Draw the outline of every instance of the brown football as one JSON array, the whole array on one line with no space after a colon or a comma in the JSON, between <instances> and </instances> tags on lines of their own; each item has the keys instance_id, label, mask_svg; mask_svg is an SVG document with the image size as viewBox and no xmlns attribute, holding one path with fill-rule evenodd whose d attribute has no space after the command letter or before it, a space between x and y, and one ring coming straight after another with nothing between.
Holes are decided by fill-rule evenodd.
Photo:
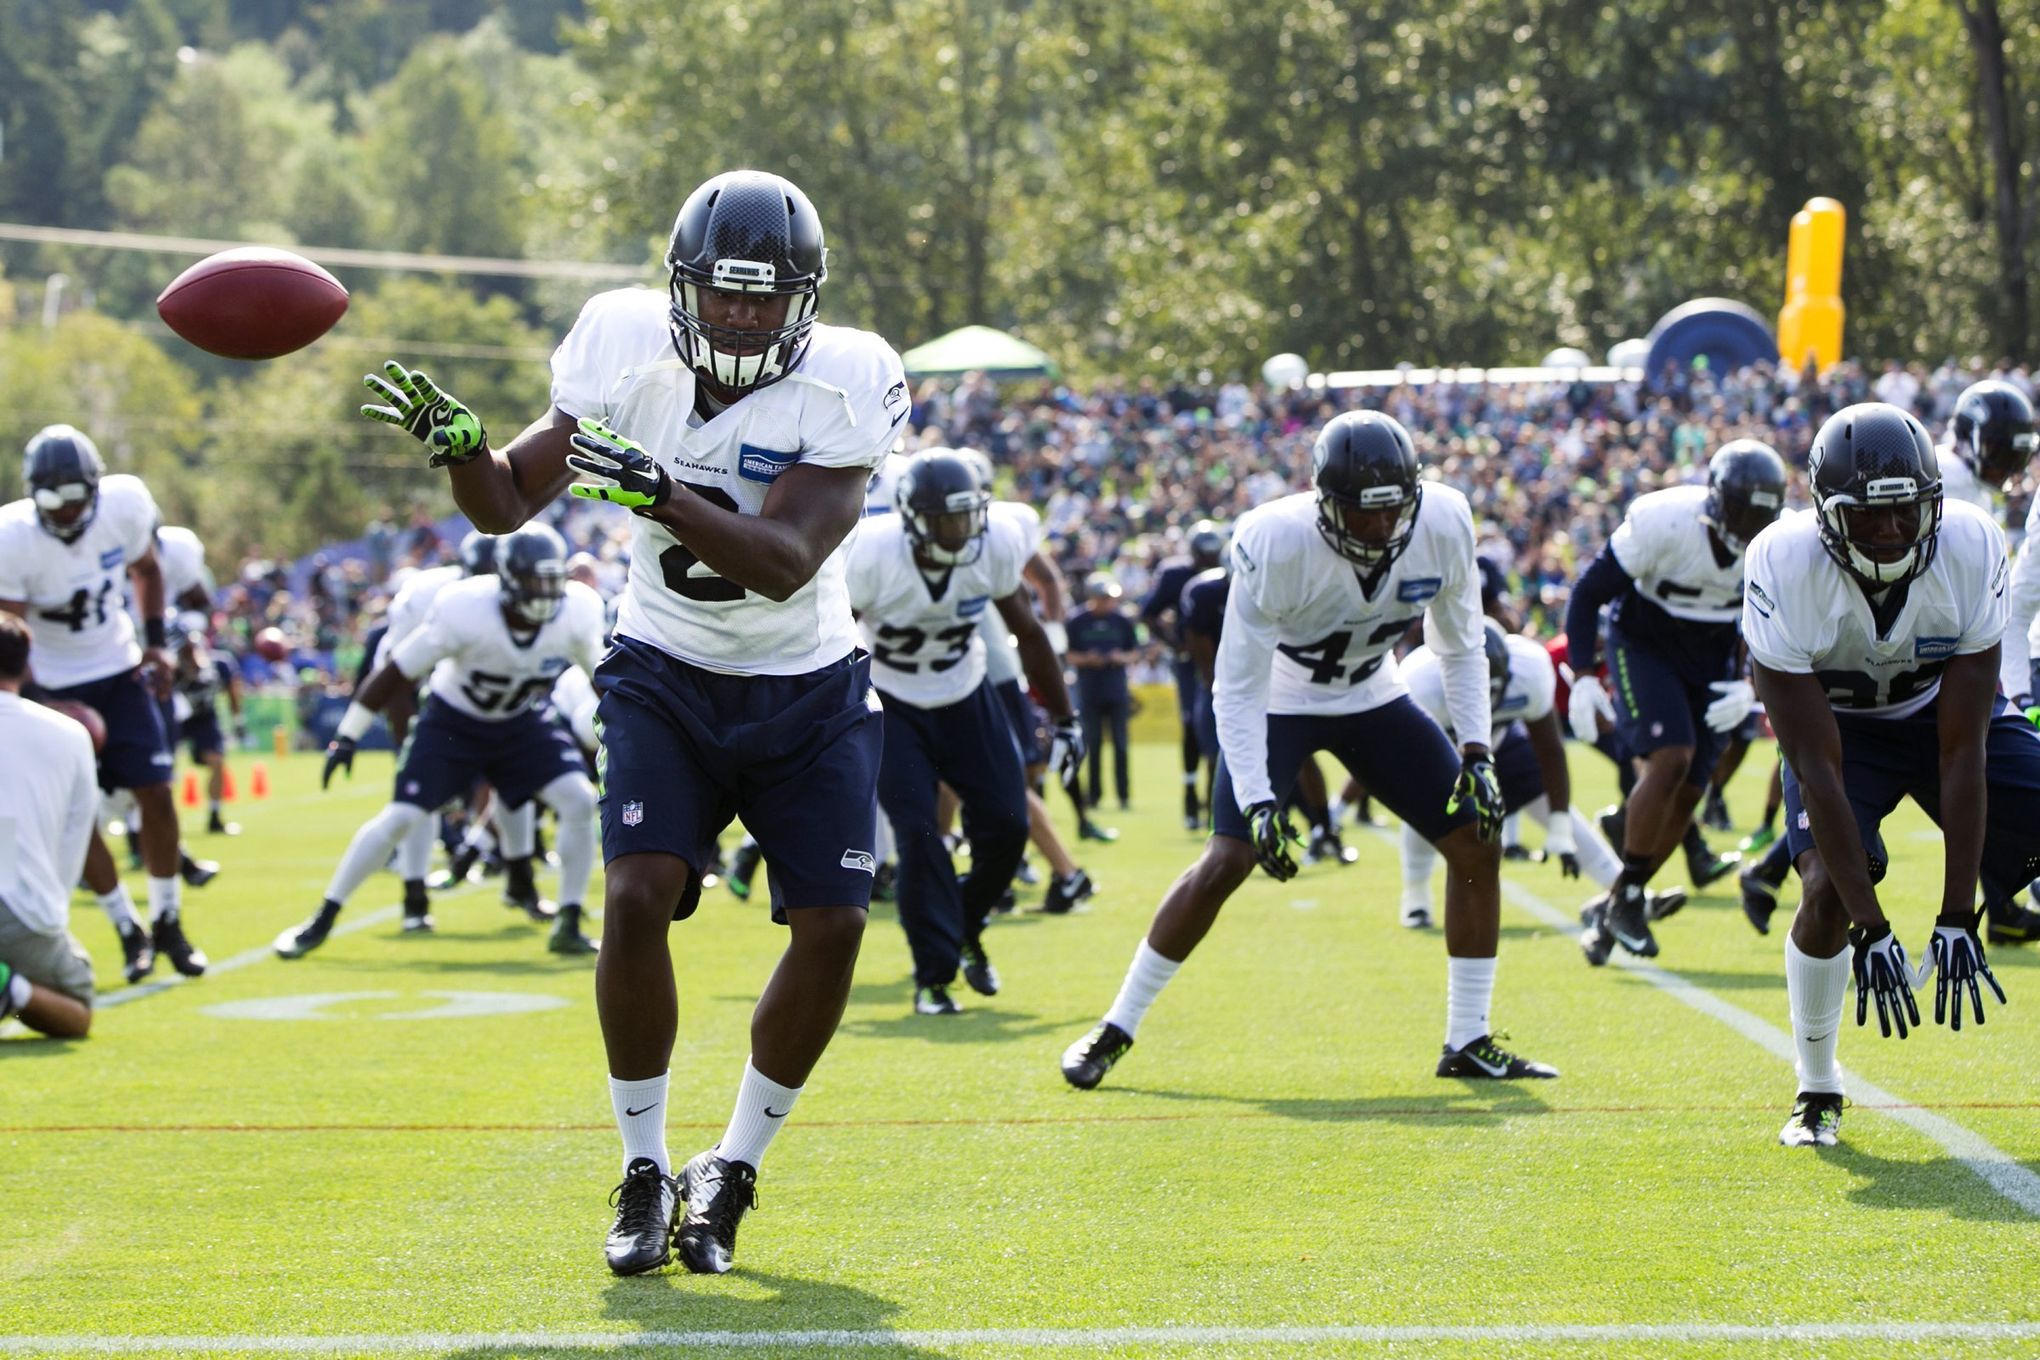
<instances>
[{"instance_id":1,"label":"brown football","mask_svg":"<svg viewBox=\"0 0 2040 1360\"><path fill-rule=\"evenodd\" d=\"M83 725L91 739L95 753L103 750L108 735L104 720L97 710L79 701L64 699L51 699L45 706Z\"/></svg>"},{"instance_id":2,"label":"brown football","mask_svg":"<svg viewBox=\"0 0 2040 1360\"><path fill-rule=\"evenodd\" d=\"M326 333L348 309L348 291L334 276L312 261L285 250L266 247L243 247L220 252L191 266L173 280L156 301L158 313L171 330L197 347L223 357L245 360L271 359L302 348Z\"/></svg>"}]
</instances>

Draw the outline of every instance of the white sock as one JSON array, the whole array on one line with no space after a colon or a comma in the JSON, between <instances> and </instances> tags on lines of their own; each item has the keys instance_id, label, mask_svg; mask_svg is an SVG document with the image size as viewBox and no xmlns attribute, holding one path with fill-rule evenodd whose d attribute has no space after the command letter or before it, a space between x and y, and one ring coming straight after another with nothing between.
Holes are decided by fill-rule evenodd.
<instances>
[{"instance_id":1,"label":"white sock","mask_svg":"<svg viewBox=\"0 0 2040 1360\"><path fill-rule=\"evenodd\" d=\"M174 874L168 877L160 878L150 875L147 879L148 896L151 906L151 924L159 923L178 916L181 904L181 879Z\"/></svg>"},{"instance_id":2,"label":"white sock","mask_svg":"<svg viewBox=\"0 0 2040 1360\"><path fill-rule=\"evenodd\" d=\"M1457 1050L1491 1032L1488 1016L1492 996L1497 959L1448 957L1448 1017L1446 1043L1449 1048Z\"/></svg>"},{"instance_id":3,"label":"white sock","mask_svg":"<svg viewBox=\"0 0 2040 1360\"><path fill-rule=\"evenodd\" d=\"M531 799L514 809L505 808L499 796L492 805L492 819L497 830L499 849L504 859L517 859L534 855L537 812L537 802Z\"/></svg>"},{"instance_id":4,"label":"white sock","mask_svg":"<svg viewBox=\"0 0 2040 1360\"><path fill-rule=\"evenodd\" d=\"M119 881L111 892L96 895L100 907L119 933L125 933L131 929L140 928L142 923L124 883Z\"/></svg>"},{"instance_id":5,"label":"white sock","mask_svg":"<svg viewBox=\"0 0 2040 1360\"><path fill-rule=\"evenodd\" d=\"M400 842L411 832L417 820L427 817L423 810L409 804L391 803L358 829L338 864L325 894L326 900L343 904L360 885L385 865Z\"/></svg>"},{"instance_id":6,"label":"white sock","mask_svg":"<svg viewBox=\"0 0 2040 1360\"><path fill-rule=\"evenodd\" d=\"M470 823L463 835L462 842L464 848L478 852L486 851L496 839L494 828L487 819Z\"/></svg>"},{"instance_id":7,"label":"white sock","mask_svg":"<svg viewBox=\"0 0 2040 1360\"><path fill-rule=\"evenodd\" d=\"M10 977L5 995L11 1010L17 1012L26 1007L32 998L32 985L26 975L16 972Z\"/></svg>"},{"instance_id":8,"label":"white sock","mask_svg":"<svg viewBox=\"0 0 2040 1360\"><path fill-rule=\"evenodd\" d=\"M555 810L558 820L557 846L559 858L558 900L563 906L583 904L596 856L596 795L593 785L580 773L557 777L541 791L540 797Z\"/></svg>"},{"instance_id":9,"label":"white sock","mask_svg":"<svg viewBox=\"0 0 2040 1360\"><path fill-rule=\"evenodd\" d=\"M1403 823L1400 835L1400 855L1402 874L1402 910L1406 915L1414 908L1430 909L1431 901L1431 881L1437 857L1436 849L1408 823Z\"/></svg>"},{"instance_id":10,"label":"white sock","mask_svg":"<svg viewBox=\"0 0 2040 1360\"><path fill-rule=\"evenodd\" d=\"M1118 996L1104 1018L1131 1037L1135 1035L1144 1016L1162 989L1181 967L1181 962L1166 959L1144 939L1139 944Z\"/></svg>"},{"instance_id":11,"label":"white sock","mask_svg":"<svg viewBox=\"0 0 2040 1360\"><path fill-rule=\"evenodd\" d=\"M1501 843L1504 847L1517 846L1521 844L1521 813L1509 813L1503 820L1501 832Z\"/></svg>"},{"instance_id":12,"label":"white sock","mask_svg":"<svg viewBox=\"0 0 2040 1360\"><path fill-rule=\"evenodd\" d=\"M657 1164L662 1174L672 1174L666 1142L666 1101L670 1071L650 1079L624 1082L611 1076L608 1080L614 1114L623 1142L623 1163L626 1172L633 1159L650 1158Z\"/></svg>"},{"instance_id":13,"label":"white sock","mask_svg":"<svg viewBox=\"0 0 2040 1360\"><path fill-rule=\"evenodd\" d=\"M1830 959L1815 958L1801 951L1788 931L1785 943L1786 976L1792 1031L1796 1049L1799 1091L1841 1094L1843 1090L1842 1074L1835 1060L1843 1005L1852 967L1847 948Z\"/></svg>"},{"instance_id":14,"label":"white sock","mask_svg":"<svg viewBox=\"0 0 2040 1360\"><path fill-rule=\"evenodd\" d=\"M742 1162L755 1169L792 1108L802 1088L784 1086L761 1074L747 1058L731 1120L716 1149L716 1155L727 1161Z\"/></svg>"},{"instance_id":15,"label":"white sock","mask_svg":"<svg viewBox=\"0 0 2040 1360\"><path fill-rule=\"evenodd\" d=\"M222 801L218 798L212 798L209 800L210 808L209 806L210 814L214 817L220 817L222 810Z\"/></svg>"},{"instance_id":16,"label":"white sock","mask_svg":"<svg viewBox=\"0 0 2040 1360\"><path fill-rule=\"evenodd\" d=\"M402 839L397 851L397 869L400 878L406 882L425 879L431 863L432 849L435 841L436 819L428 815L419 819L417 825Z\"/></svg>"},{"instance_id":17,"label":"white sock","mask_svg":"<svg viewBox=\"0 0 2040 1360\"><path fill-rule=\"evenodd\" d=\"M1182 776L1182 782L1187 787L1195 788L1199 782L1199 774L1195 771L1185 771Z\"/></svg>"}]
</instances>

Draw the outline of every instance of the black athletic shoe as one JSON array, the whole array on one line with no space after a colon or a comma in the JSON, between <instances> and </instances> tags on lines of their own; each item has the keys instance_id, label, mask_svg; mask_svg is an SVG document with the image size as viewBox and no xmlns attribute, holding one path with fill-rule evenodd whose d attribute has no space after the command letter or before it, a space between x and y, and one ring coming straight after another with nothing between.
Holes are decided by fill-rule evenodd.
<instances>
[{"instance_id":1,"label":"black athletic shoe","mask_svg":"<svg viewBox=\"0 0 2040 1360\"><path fill-rule=\"evenodd\" d=\"M405 882L402 909L403 913L402 928L407 933L431 933L436 927L429 910L430 902L423 880Z\"/></svg>"},{"instance_id":2,"label":"black athletic shoe","mask_svg":"<svg viewBox=\"0 0 2040 1360\"><path fill-rule=\"evenodd\" d=\"M1831 1147L1837 1145L1844 1102L1843 1096L1836 1093L1802 1092L1797 1096L1791 1115L1779 1134L1779 1143L1791 1147Z\"/></svg>"},{"instance_id":3,"label":"black athletic shoe","mask_svg":"<svg viewBox=\"0 0 2040 1360\"><path fill-rule=\"evenodd\" d=\"M1336 831L1327 829L1313 833L1306 848L1304 858L1304 863L1329 862L1348 865L1358 861L1358 850L1345 847Z\"/></svg>"},{"instance_id":4,"label":"black athletic shoe","mask_svg":"<svg viewBox=\"0 0 2040 1360\"><path fill-rule=\"evenodd\" d=\"M1695 828L1686 838L1685 848L1688 873L1696 890L1704 889L1714 882L1736 870L1741 860L1740 852L1731 851L1726 854L1718 854L1708 847Z\"/></svg>"},{"instance_id":5,"label":"black athletic shoe","mask_svg":"<svg viewBox=\"0 0 2040 1360\"><path fill-rule=\"evenodd\" d=\"M762 858L762 850L756 843L747 842L740 845L732 856L725 882L730 891L740 900L748 900L752 889L752 882Z\"/></svg>"},{"instance_id":6,"label":"black athletic shoe","mask_svg":"<svg viewBox=\"0 0 2040 1360\"><path fill-rule=\"evenodd\" d=\"M1646 893L1648 919L1653 922L1661 921L1677 913L1687 903L1688 895L1683 886L1659 892Z\"/></svg>"},{"instance_id":7,"label":"black athletic shoe","mask_svg":"<svg viewBox=\"0 0 2040 1360\"><path fill-rule=\"evenodd\" d=\"M1023 886L1034 887L1041 883L1041 872L1035 867L1030 857L1024 855L1015 869L1014 881Z\"/></svg>"},{"instance_id":8,"label":"black athletic shoe","mask_svg":"<svg viewBox=\"0 0 2040 1360\"><path fill-rule=\"evenodd\" d=\"M209 962L206 955L189 942L181 928L181 916L174 915L158 920L152 927L152 940L156 953L169 960L177 973L188 978L200 977L206 972Z\"/></svg>"},{"instance_id":9,"label":"black athletic shoe","mask_svg":"<svg viewBox=\"0 0 2040 1360\"><path fill-rule=\"evenodd\" d=\"M241 829L238 824L226 821L218 811L214 809L209 816L207 829L209 834L223 835L231 837L241 835Z\"/></svg>"},{"instance_id":10,"label":"black athletic shoe","mask_svg":"<svg viewBox=\"0 0 2040 1360\"><path fill-rule=\"evenodd\" d=\"M1196 789L1196 784L1185 784L1183 808L1184 824L1187 830L1200 830L1204 825L1204 820L1200 797Z\"/></svg>"},{"instance_id":11,"label":"black athletic shoe","mask_svg":"<svg viewBox=\"0 0 2040 1360\"><path fill-rule=\"evenodd\" d=\"M1090 1090L1098 1086L1105 1076L1132 1047L1135 1040L1117 1025L1102 1021L1097 1027L1067 1049L1061 1058L1061 1070L1066 1082L1079 1089Z\"/></svg>"},{"instance_id":12,"label":"black athletic shoe","mask_svg":"<svg viewBox=\"0 0 2040 1360\"><path fill-rule=\"evenodd\" d=\"M961 1013L962 1007L950 994L947 987L922 987L915 988L914 1011L918 1015L938 1016L955 1015Z\"/></svg>"},{"instance_id":13,"label":"black athletic shoe","mask_svg":"<svg viewBox=\"0 0 2040 1360\"><path fill-rule=\"evenodd\" d=\"M712 1149L699 1154L684 1166L679 1179L686 1210L675 1235L675 1245L683 1263L692 1274L722 1274L732 1267L737 1230L746 1212L757 1204L755 1168L745 1163L720 1159Z\"/></svg>"},{"instance_id":14,"label":"black athletic shoe","mask_svg":"<svg viewBox=\"0 0 2040 1360\"><path fill-rule=\"evenodd\" d=\"M897 893L897 866L889 861L879 865L874 873L874 880L871 897L873 901L890 903L896 901Z\"/></svg>"},{"instance_id":15,"label":"black athletic shoe","mask_svg":"<svg viewBox=\"0 0 2040 1360\"><path fill-rule=\"evenodd\" d=\"M1502 857L1504 861L1537 862L1541 857L1529 848L1518 843L1503 846Z\"/></svg>"},{"instance_id":16,"label":"black athletic shoe","mask_svg":"<svg viewBox=\"0 0 2040 1360\"><path fill-rule=\"evenodd\" d=\"M1623 850L1626 821L1626 809L1623 804L1609 805L1596 814L1596 822L1604 837L1620 856Z\"/></svg>"},{"instance_id":17,"label":"black athletic shoe","mask_svg":"<svg viewBox=\"0 0 2040 1360\"><path fill-rule=\"evenodd\" d=\"M553 921L558 915L558 906L540 896L534 880L531 858L521 858L507 863L502 899L505 906L524 911L529 918L541 924Z\"/></svg>"},{"instance_id":18,"label":"black athletic shoe","mask_svg":"<svg viewBox=\"0 0 2040 1360\"><path fill-rule=\"evenodd\" d=\"M129 984L138 983L153 971L156 963L156 952L148 931L138 924L131 923L118 931L124 958L124 977Z\"/></svg>"},{"instance_id":19,"label":"black athletic shoe","mask_svg":"<svg viewBox=\"0 0 2040 1360\"><path fill-rule=\"evenodd\" d=\"M1711 790L1706 798L1701 818L1702 825L1709 829L1722 832L1731 832L1734 828L1733 818L1726 806L1725 801L1718 790Z\"/></svg>"},{"instance_id":20,"label":"black athletic shoe","mask_svg":"<svg viewBox=\"0 0 2040 1360\"><path fill-rule=\"evenodd\" d=\"M1630 953L1642 957L1655 957L1660 949L1650 929L1648 897L1641 885L1618 886L1611 894L1601 928Z\"/></svg>"},{"instance_id":21,"label":"black athletic shoe","mask_svg":"<svg viewBox=\"0 0 2040 1360\"><path fill-rule=\"evenodd\" d=\"M599 942L588 937L581 929L582 907L578 904L568 904L559 908L547 945L549 952L566 956L584 956L596 954L599 949Z\"/></svg>"},{"instance_id":22,"label":"black athletic shoe","mask_svg":"<svg viewBox=\"0 0 2040 1360\"><path fill-rule=\"evenodd\" d=\"M1456 1050L1444 1046L1435 1074L1442 1078L1464 1078L1489 1080L1554 1079L1560 1075L1556 1069L1546 1064L1522 1058L1501 1047L1496 1040L1508 1036L1484 1035Z\"/></svg>"},{"instance_id":23,"label":"black athletic shoe","mask_svg":"<svg viewBox=\"0 0 2040 1360\"><path fill-rule=\"evenodd\" d=\"M273 944L274 951L283 959L296 959L302 957L323 944L336 921L341 909L339 904L328 901L307 921L280 934Z\"/></svg>"},{"instance_id":24,"label":"black athletic shoe","mask_svg":"<svg viewBox=\"0 0 2040 1360\"><path fill-rule=\"evenodd\" d=\"M2040 939L2040 913L2022 904L2016 897L1986 904L1987 944L2016 946Z\"/></svg>"},{"instance_id":25,"label":"black athletic shoe","mask_svg":"<svg viewBox=\"0 0 2040 1360\"><path fill-rule=\"evenodd\" d=\"M981 941L967 942L962 949L962 975L967 985L978 994L987 997L996 995L1000 988L1000 980L998 972L987 956Z\"/></svg>"},{"instance_id":26,"label":"black athletic shoe","mask_svg":"<svg viewBox=\"0 0 2040 1360\"><path fill-rule=\"evenodd\" d=\"M606 1238L605 1255L608 1266L617 1275L638 1275L667 1265L670 1259L670 1246L681 1202L680 1181L661 1173L653 1159L640 1157L630 1163L621 1182L612 1193L609 1203L617 1209L615 1221Z\"/></svg>"},{"instance_id":27,"label":"black athletic shoe","mask_svg":"<svg viewBox=\"0 0 2040 1360\"><path fill-rule=\"evenodd\" d=\"M470 880L482 858L481 846L464 844L451 856L446 873L448 886L456 885Z\"/></svg>"},{"instance_id":28,"label":"black athletic shoe","mask_svg":"<svg viewBox=\"0 0 2040 1360\"><path fill-rule=\"evenodd\" d=\"M1771 919L1777 907L1777 888L1755 870L1744 870L1738 875L1741 909L1746 919L1759 935L1768 935Z\"/></svg>"},{"instance_id":29,"label":"black athletic shoe","mask_svg":"<svg viewBox=\"0 0 2040 1360\"><path fill-rule=\"evenodd\" d=\"M1092 840L1108 843L1117 841L1119 834L1117 828L1103 827L1087 818L1080 822L1078 832L1079 838L1083 840Z\"/></svg>"},{"instance_id":30,"label":"black athletic shoe","mask_svg":"<svg viewBox=\"0 0 2040 1360\"><path fill-rule=\"evenodd\" d=\"M1044 897L1042 909L1047 914L1066 914L1093 895L1096 890L1096 885L1084 869L1078 867L1067 877L1053 882Z\"/></svg>"},{"instance_id":31,"label":"black athletic shoe","mask_svg":"<svg viewBox=\"0 0 2040 1360\"><path fill-rule=\"evenodd\" d=\"M179 872L184 883L191 888L202 888L216 878L220 870L220 865L216 862L195 859L187 853L180 851L180 861Z\"/></svg>"},{"instance_id":32,"label":"black athletic shoe","mask_svg":"<svg viewBox=\"0 0 2040 1360\"><path fill-rule=\"evenodd\" d=\"M1608 896L1604 894L1586 905L1582 910L1583 929L1578 941L1588 965L1596 967L1605 966L1616 944L1606 925Z\"/></svg>"}]
</instances>

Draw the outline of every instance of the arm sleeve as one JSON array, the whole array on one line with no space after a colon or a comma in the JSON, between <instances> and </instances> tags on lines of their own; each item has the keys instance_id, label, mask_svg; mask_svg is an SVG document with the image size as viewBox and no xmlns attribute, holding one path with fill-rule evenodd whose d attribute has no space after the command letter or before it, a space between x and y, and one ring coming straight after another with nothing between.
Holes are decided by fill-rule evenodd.
<instances>
[{"instance_id":1,"label":"arm sleeve","mask_svg":"<svg viewBox=\"0 0 2040 1360\"><path fill-rule=\"evenodd\" d=\"M1230 594L1215 666L1213 707L1220 744L1233 784L1236 799L1243 812L1254 804L1275 799L1267 768L1267 691L1278 634L1275 623L1264 615L1243 583L1236 583Z\"/></svg>"},{"instance_id":2,"label":"arm sleeve","mask_svg":"<svg viewBox=\"0 0 2040 1360\"><path fill-rule=\"evenodd\" d=\"M1437 657L1451 726L1460 744L1490 741L1491 713L1488 667L1485 650L1485 616L1481 606L1479 575L1473 564L1469 520L1467 553L1426 610L1423 630L1426 644Z\"/></svg>"},{"instance_id":3,"label":"arm sleeve","mask_svg":"<svg viewBox=\"0 0 2040 1360\"><path fill-rule=\"evenodd\" d=\"M407 679L416 682L424 678L440 660L459 651L460 640L450 615L436 602L423 624L412 631L390 652L389 660Z\"/></svg>"},{"instance_id":4,"label":"arm sleeve","mask_svg":"<svg viewBox=\"0 0 2040 1360\"><path fill-rule=\"evenodd\" d=\"M1565 624L1570 665L1577 676L1592 672L1597 662L1599 641L1599 616L1603 607L1621 596L1633 583L1634 578L1617 557L1611 541L1595 558L1575 582L1567 608Z\"/></svg>"},{"instance_id":5,"label":"arm sleeve","mask_svg":"<svg viewBox=\"0 0 2040 1360\"><path fill-rule=\"evenodd\" d=\"M1767 668L1785 673L1810 674L1815 668L1813 655L1804 644L1794 639L1778 609L1784 588L1779 579L1778 536L1767 530L1754 539L1746 555L1746 584L1741 629L1750 657Z\"/></svg>"},{"instance_id":6,"label":"arm sleeve","mask_svg":"<svg viewBox=\"0 0 2040 1360\"><path fill-rule=\"evenodd\" d=\"M67 742L67 757L73 768L64 823L54 865L62 883L74 884L80 882L92 833L96 826L100 797L91 740L82 727L77 727L74 740Z\"/></svg>"},{"instance_id":7,"label":"arm sleeve","mask_svg":"<svg viewBox=\"0 0 2040 1360\"><path fill-rule=\"evenodd\" d=\"M2012 568L2008 593L2008 619L2002 641L2001 682L2007 696L2030 695L2033 687L2030 670L2031 657L2029 635L2035 615L2040 613L2040 496L2036 496L2027 518L2024 539L2018 556Z\"/></svg>"}]
</instances>

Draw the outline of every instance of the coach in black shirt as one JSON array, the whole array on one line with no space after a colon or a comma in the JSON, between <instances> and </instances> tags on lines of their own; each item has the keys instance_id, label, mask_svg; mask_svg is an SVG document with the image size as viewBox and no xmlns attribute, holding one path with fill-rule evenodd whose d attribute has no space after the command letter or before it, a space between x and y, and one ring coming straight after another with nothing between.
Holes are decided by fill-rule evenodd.
<instances>
[{"instance_id":1,"label":"coach in black shirt","mask_svg":"<svg viewBox=\"0 0 2040 1360\"><path fill-rule=\"evenodd\" d=\"M1137 628L1121 607L1122 589L1112 577L1100 571L1085 579L1085 609L1067 619L1068 659L1077 676L1077 694L1089 757L1088 803L1096 808L1101 796L1102 735L1109 723L1113 743L1115 786L1122 810L1128 806L1130 797L1127 740L1131 701L1126 668L1140 658Z\"/></svg>"}]
</instances>

